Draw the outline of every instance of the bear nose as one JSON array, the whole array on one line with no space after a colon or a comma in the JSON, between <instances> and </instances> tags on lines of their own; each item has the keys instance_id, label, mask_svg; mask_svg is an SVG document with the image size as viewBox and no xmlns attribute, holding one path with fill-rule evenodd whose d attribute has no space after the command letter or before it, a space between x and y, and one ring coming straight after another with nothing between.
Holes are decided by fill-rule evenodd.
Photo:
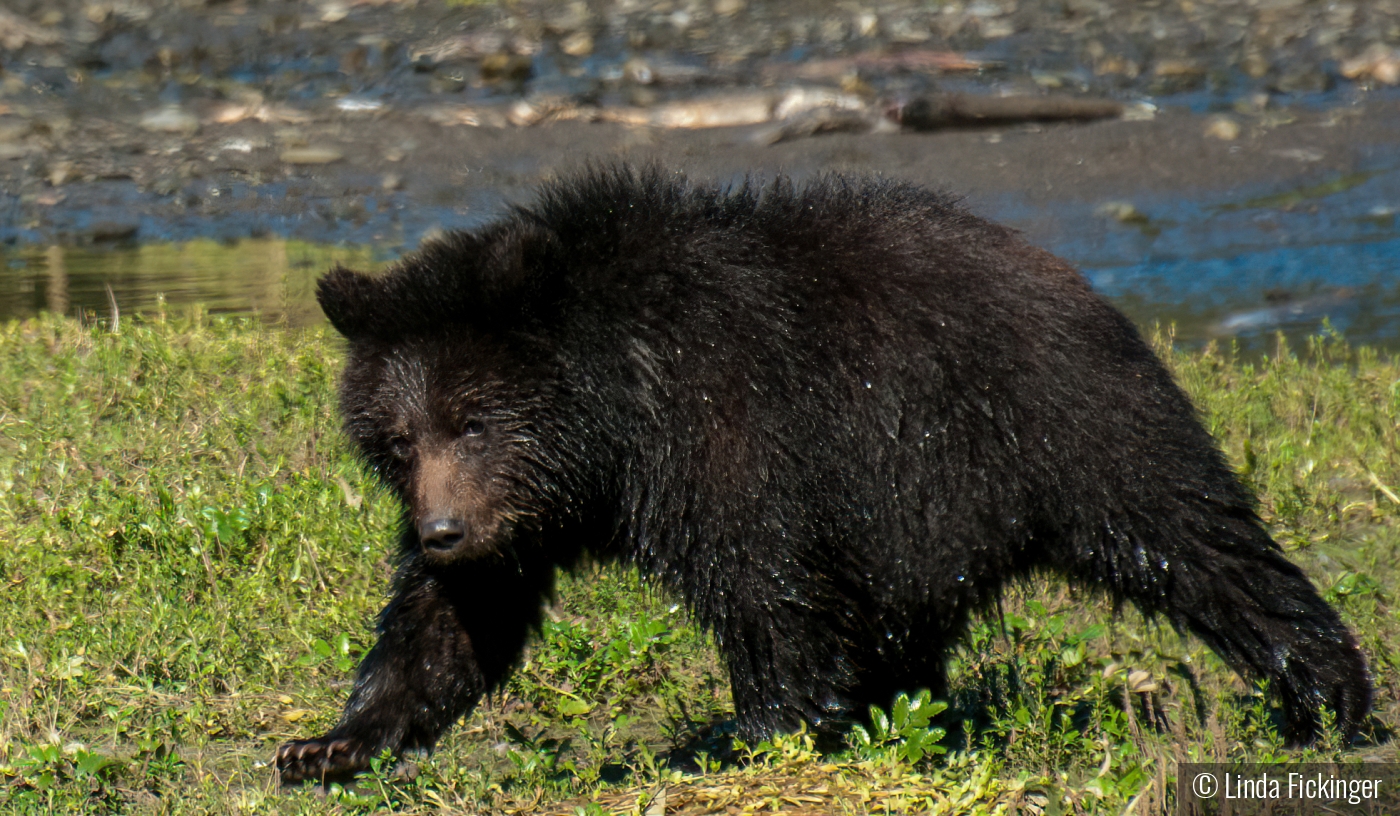
<instances>
[{"instance_id":1,"label":"bear nose","mask_svg":"<svg viewBox=\"0 0 1400 816\"><path fill-rule=\"evenodd\" d=\"M452 518L438 518L425 521L417 525L420 539L425 547L438 550L449 551L455 548L463 539L465 535L465 526L460 520Z\"/></svg>"}]
</instances>

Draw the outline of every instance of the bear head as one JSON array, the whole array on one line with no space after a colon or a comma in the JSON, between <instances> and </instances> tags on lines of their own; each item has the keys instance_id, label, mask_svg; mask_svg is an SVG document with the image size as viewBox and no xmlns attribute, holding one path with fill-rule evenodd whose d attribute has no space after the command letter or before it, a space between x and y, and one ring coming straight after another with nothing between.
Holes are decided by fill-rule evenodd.
<instances>
[{"instance_id":1,"label":"bear head","mask_svg":"<svg viewBox=\"0 0 1400 816\"><path fill-rule=\"evenodd\" d=\"M431 562L446 563L498 555L535 525L541 500L551 491L550 467L540 437L540 417L550 378L518 330L532 305L520 295L531 235L515 230L489 237L453 233L378 277L337 268L319 280L318 299L329 320L350 343L339 396L346 429L364 460L403 501L410 533Z\"/></svg>"}]
</instances>

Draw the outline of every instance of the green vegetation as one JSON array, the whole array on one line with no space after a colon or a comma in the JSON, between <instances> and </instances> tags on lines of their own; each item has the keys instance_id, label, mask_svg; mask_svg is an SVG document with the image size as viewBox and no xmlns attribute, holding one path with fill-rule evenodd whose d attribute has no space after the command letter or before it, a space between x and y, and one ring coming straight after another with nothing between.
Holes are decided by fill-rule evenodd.
<instances>
[{"instance_id":1,"label":"green vegetation","mask_svg":"<svg viewBox=\"0 0 1400 816\"><path fill-rule=\"evenodd\" d=\"M917 694L880 713L842 749L820 753L804 733L756 746L736 746L711 723L727 716L728 690L711 645L670 601L643 589L635 575L607 567L563 579L543 632L514 681L447 738L437 754L398 769L389 761L351 790L277 792L265 763L280 740L319 733L334 721L386 590L397 507L356 464L337 428L332 389L341 350L325 330L274 330L251 322L206 319L197 314L123 321L119 331L51 317L0 326L0 795L3 812L288 813L536 811L585 814L732 811L980 813L1026 805L1067 813L1159 812L1180 759L1281 759L1274 708L1257 687L1241 682L1201 645L1048 580L1028 582L975 626L957 655L948 707ZM1326 338L1307 350L1248 365L1223 352L1167 353L1229 454L1256 489L1280 540L1357 628L1374 663L1383 726L1400 727L1393 702L1400 666L1400 615L1394 602L1400 529L1400 364ZM1395 759L1389 744L1342 751L1334 738L1308 755Z\"/></svg>"}]
</instances>

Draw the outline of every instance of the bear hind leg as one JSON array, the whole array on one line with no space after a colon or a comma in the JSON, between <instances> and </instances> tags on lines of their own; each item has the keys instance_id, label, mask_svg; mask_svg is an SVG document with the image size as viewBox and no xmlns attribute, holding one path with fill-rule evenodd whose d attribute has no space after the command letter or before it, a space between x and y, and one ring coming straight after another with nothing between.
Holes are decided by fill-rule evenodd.
<instances>
[{"instance_id":1,"label":"bear hind leg","mask_svg":"<svg viewBox=\"0 0 1400 816\"><path fill-rule=\"evenodd\" d=\"M1319 736L1323 706L1334 712L1336 728L1348 738L1355 736L1371 709L1371 685L1366 661L1352 634L1299 568L1286 559L1250 510L1209 505L1192 511L1104 524L1097 535L1072 549L1078 556L1070 571L1094 584L1108 587L1117 598L1134 601L1145 613L1163 613L1177 627L1197 635L1239 673L1266 678L1282 703L1285 718L1284 737L1293 745L1310 743Z\"/></svg>"}]
</instances>

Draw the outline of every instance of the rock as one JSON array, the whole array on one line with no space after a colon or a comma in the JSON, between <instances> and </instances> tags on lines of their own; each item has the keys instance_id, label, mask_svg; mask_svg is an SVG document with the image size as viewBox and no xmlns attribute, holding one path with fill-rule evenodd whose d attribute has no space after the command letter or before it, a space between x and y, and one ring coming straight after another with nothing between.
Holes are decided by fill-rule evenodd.
<instances>
[{"instance_id":1,"label":"rock","mask_svg":"<svg viewBox=\"0 0 1400 816\"><path fill-rule=\"evenodd\" d=\"M376 99L354 94L350 94L337 100L335 106L337 110L348 112L376 112L383 109L384 105L382 100Z\"/></svg>"},{"instance_id":2,"label":"rock","mask_svg":"<svg viewBox=\"0 0 1400 816\"><path fill-rule=\"evenodd\" d=\"M330 23L338 22L345 19L349 14L349 9L344 3L338 2L330 2L322 5L320 18L321 22Z\"/></svg>"},{"instance_id":3,"label":"rock","mask_svg":"<svg viewBox=\"0 0 1400 816\"><path fill-rule=\"evenodd\" d=\"M1174 59L1165 59L1156 63L1153 73L1156 77L1174 79L1192 79L1203 77L1206 72L1205 67L1194 61Z\"/></svg>"},{"instance_id":4,"label":"rock","mask_svg":"<svg viewBox=\"0 0 1400 816\"><path fill-rule=\"evenodd\" d=\"M29 121L14 119L0 119L0 143L16 143L22 140L33 132L33 126Z\"/></svg>"},{"instance_id":5,"label":"rock","mask_svg":"<svg viewBox=\"0 0 1400 816\"><path fill-rule=\"evenodd\" d=\"M509 106L506 115L506 119L509 124L519 127L526 127L536 124L542 120L548 112L548 106L525 100L520 100Z\"/></svg>"},{"instance_id":6,"label":"rock","mask_svg":"<svg viewBox=\"0 0 1400 816\"><path fill-rule=\"evenodd\" d=\"M1241 126L1231 118L1224 116L1217 116L1212 118L1206 128L1204 135L1208 137L1226 141L1233 141L1241 135Z\"/></svg>"},{"instance_id":7,"label":"rock","mask_svg":"<svg viewBox=\"0 0 1400 816\"><path fill-rule=\"evenodd\" d=\"M1257 53L1247 54L1240 64L1241 69L1250 77L1254 79L1258 79L1262 78L1268 74L1272 68L1270 61L1264 55Z\"/></svg>"},{"instance_id":8,"label":"rock","mask_svg":"<svg viewBox=\"0 0 1400 816\"><path fill-rule=\"evenodd\" d=\"M267 103L261 93L247 89L240 89L233 94L234 101L219 105L209 112L204 119L204 124L231 124L250 118L254 118L264 122L275 121L296 121L292 119L285 119Z\"/></svg>"},{"instance_id":9,"label":"rock","mask_svg":"<svg viewBox=\"0 0 1400 816\"><path fill-rule=\"evenodd\" d=\"M518 32L510 38L509 47L511 53L522 56L533 56L539 54L542 49L542 43L537 37Z\"/></svg>"},{"instance_id":10,"label":"rock","mask_svg":"<svg viewBox=\"0 0 1400 816\"><path fill-rule=\"evenodd\" d=\"M658 93L653 88L642 86L628 88L626 95L627 103L632 106L640 108L649 108L658 104L660 98Z\"/></svg>"},{"instance_id":11,"label":"rock","mask_svg":"<svg viewBox=\"0 0 1400 816\"><path fill-rule=\"evenodd\" d=\"M438 72L434 74L429 81L429 88L433 93L440 94L461 93L466 87L467 83L466 76L459 71Z\"/></svg>"},{"instance_id":12,"label":"rock","mask_svg":"<svg viewBox=\"0 0 1400 816\"><path fill-rule=\"evenodd\" d=\"M177 105L169 105L157 110L149 112L141 117L139 124L144 129L152 132L181 134L188 136L198 132L200 126L199 119L195 116Z\"/></svg>"},{"instance_id":13,"label":"rock","mask_svg":"<svg viewBox=\"0 0 1400 816\"><path fill-rule=\"evenodd\" d=\"M445 105L425 109L421 112L424 117L438 125L445 126L464 125L474 127L505 127L510 124L508 111L501 106ZM388 149L385 155L386 160L393 162L402 161L406 156L408 151L400 147ZM528 106L528 103L522 101L515 104Z\"/></svg>"},{"instance_id":14,"label":"rock","mask_svg":"<svg viewBox=\"0 0 1400 816\"><path fill-rule=\"evenodd\" d=\"M1206 65L1193 60L1179 59L1161 59L1154 64L1152 74L1152 80L1148 86L1151 93L1158 95L1165 95L1195 89L1204 84L1207 74Z\"/></svg>"},{"instance_id":15,"label":"rock","mask_svg":"<svg viewBox=\"0 0 1400 816\"><path fill-rule=\"evenodd\" d=\"M1100 216L1110 218L1124 224L1141 225L1149 223L1149 218L1132 204L1128 202L1116 201L1109 201L1096 208L1095 213Z\"/></svg>"},{"instance_id":16,"label":"rock","mask_svg":"<svg viewBox=\"0 0 1400 816\"><path fill-rule=\"evenodd\" d=\"M562 34L568 32L574 32L582 29L588 25L592 16L587 3L582 0L577 0L561 7L555 6L553 12L547 15L544 25L551 31Z\"/></svg>"},{"instance_id":17,"label":"rock","mask_svg":"<svg viewBox=\"0 0 1400 816\"><path fill-rule=\"evenodd\" d=\"M343 153L335 148L310 146L286 149L278 156L283 163L298 165L316 165L333 163L339 161L343 158Z\"/></svg>"},{"instance_id":18,"label":"rock","mask_svg":"<svg viewBox=\"0 0 1400 816\"><path fill-rule=\"evenodd\" d=\"M1123 121L1143 122L1154 120L1158 110L1157 106L1149 102L1143 101L1139 101L1125 106L1124 112L1122 116Z\"/></svg>"},{"instance_id":19,"label":"rock","mask_svg":"<svg viewBox=\"0 0 1400 816\"><path fill-rule=\"evenodd\" d=\"M969 16L980 18L1003 16L1016 10L1014 2L989 2L985 0L977 0L967 7L966 11Z\"/></svg>"},{"instance_id":20,"label":"rock","mask_svg":"<svg viewBox=\"0 0 1400 816\"><path fill-rule=\"evenodd\" d=\"M622 67L622 74L624 79L629 82L641 85L649 85L656 81L656 74L647 61L637 58L633 58L626 61Z\"/></svg>"},{"instance_id":21,"label":"rock","mask_svg":"<svg viewBox=\"0 0 1400 816\"><path fill-rule=\"evenodd\" d=\"M584 57L592 53L594 46L593 38L587 31L577 31L560 40L560 48L566 55L577 57Z\"/></svg>"},{"instance_id":22,"label":"rock","mask_svg":"<svg viewBox=\"0 0 1400 816\"><path fill-rule=\"evenodd\" d=\"M57 161L50 167L49 180L52 186L56 187L60 186L70 179L74 177L74 164L70 161Z\"/></svg>"},{"instance_id":23,"label":"rock","mask_svg":"<svg viewBox=\"0 0 1400 816\"><path fill-rule=\"evenodd\" d=\"M860 37L873 37L877 35L879 31L879 18L874 12L864 11L857 14L855 20L855 27Z\"/></svg>"},{"instance_id":24,"label":"rock","mask_svg":"<svg viewBox=\"0 0 1400 816\"><path fill-rule=\"evenodd\" d=\"M1303 66L1288 71L1281 75L1274 86L1278 91L1286 93L1295 93L1318 92L1329 90L1333 83L1333 78L1328 74L1317 67L1309 66Z\"/></svg>"},{"instance_id":25,"label":"rock","mask_svg":"<svg viewBox=\"0 0 1400 816\"><path fill-rule=\"evenodd\" d=\"M829 44L838 44L847 39L848 33L847 23L843 19L837 18L829 18L821 22L819 35L821 42Z\"/></svg>"},{"instance_id":26,"label":"rock","mask_svg":"<svg viewBox=\"0 0 1400 816\"><path fill-rule=\"evenodd\" d=\"M480 72L482 79L486 81L511 80L523 81L529 78L532 72L532 60L527 56L512 54L495 54L480 61Z\"/></svg>"},{"instance_id":27,"label":"rock","mask_svg":"<svg viewBox=\"0 0 1400 816\"><path fill-rule=\"evenodd\" d=\"M1265 112L1272 103L1272 97L1266 92L1256 92L1236 100L1232 106L1236 112L1246 115L1259 115Z\"/></svg>"},{"instance_id":28,"label":"rock","mask_svg":"<svg viewBox=\"0 0 1400 816\"><path fill-rule=\"evenodd\" d=\"M1388 85L1400 85L1400 49L1391 48L1381 43L1374 43L1359 55L1342 63L1340 67L1341 74L1348 79L1373 79Z\"/></svg>"},{"instance_id":29,"label":"rock","mask_svg":"<svg viewBox=\"0 0 1400 816\"><path fill-rule=\"evenodd\" d=\"M1311 163L1321 161L1326 155L1322 152L1307 148L1289 148L1269 151L1271 154L1305 163Z\"/></svg>"},{"instance_id":30,"label":"rock","mask_svg":"<svg viewBox=\"0 0 1400 816\"><path fill-rule=\"evenodd\" d=\"M44 45L51 45L60 42L60 35L53 30L40 27L17 15L0 8L0 49L17 51L29 44Z\"/></svg>"},{"instance_id":31,"label":"rock","mask_svg":"<svg viewBox=\"0 0 1400 816\"><path fill-rule=\"evenodd\" d=\"M1002 39L1015 34L1016 30L1015 26L1011 20L1001 19L984 19L979 22L979 31L985 39Z\"/></svg>"},{"instance_id":32,"label":"rock","mask_svg":"<svg viewBox=\"0 0 1400 816\"><path fill-rule=\"evenodd\" d=\"M218 148L220 152L251 153L255 148L262 147L267 147L266 143L256 144L251 140L234 138L236 139L228 139L221 142Z\"/></svg>"},{"instance_id":33,"label":"rock","mask_svg":"<svg viewBox=\"0 0 1400 816\"><path fill-rule=\"evenodd\" d=\"M746 4L745 0L716 0L713 7L715 14L722 16L730 16L743 10Z\"/></svg>"},{"instance_id":34,"label":"rock","mask_svg":"<svg viewBox=\"0 0 1400 816\"><path fill-rule=\"evenodd\" d=\"M139 230L139 223L132 221L113 221L97 221L92 224L88 232L90 239L95 242L112 242L129 240L135 237Z\"/></svg>"},{"instance_id":35,"label":"rock","mask_svg":"<svg viewBox=\"0 0 1400 816\"><path fill-rule=\"evenodd\" d=\"M183 182L178 173L164 173L158 177L150 187L151 191L160 196L170 196L175 194L181 189Z\"/></svg>"},{"instance_id":36,"label":"rock","mask_svg":"<svg viewBox=\"0 0 1400 816\"><path fill-rule=\"evenodd\" d=\"M931 33L926 26L917 26L910 19L900 18L890 22L887 26L887 34L893 42L904 44L917 44L926 42L932 37Z\"/></svg>"},{"instance_id":37,"label":"rock","mask_svg":"<svg viewBox=\"0 0 1400 816\"><path fill-rule=\"evenodd\" d=\"M17 159L26 155L30 152L30 148L26 145L22 144L0 142L0 161Z\"/></svg>"}]
</instances>

